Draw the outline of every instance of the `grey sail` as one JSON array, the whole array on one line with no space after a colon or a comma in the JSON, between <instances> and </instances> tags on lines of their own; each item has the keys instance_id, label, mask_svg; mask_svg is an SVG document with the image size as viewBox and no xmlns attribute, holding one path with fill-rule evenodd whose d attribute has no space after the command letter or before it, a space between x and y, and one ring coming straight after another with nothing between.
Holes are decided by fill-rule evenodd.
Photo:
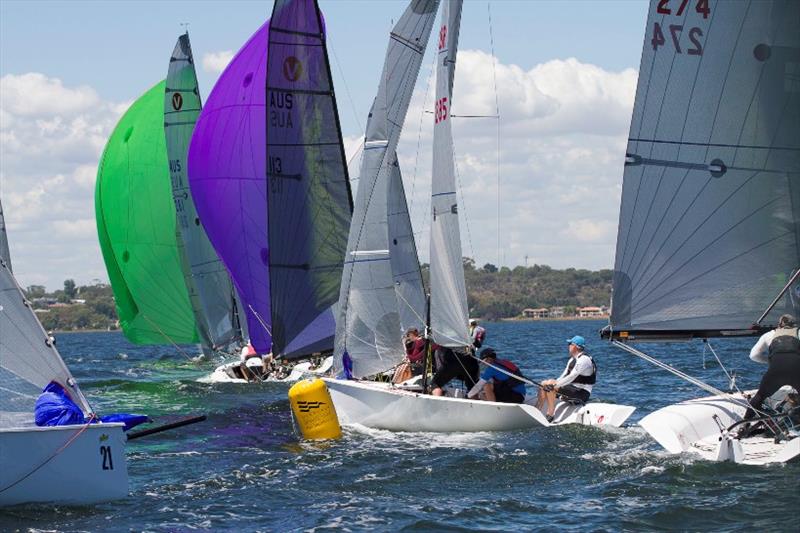
<instances>
[{"instance_id":1,"label":"grey sail","mask_svg":"<svg viewBox=\"0 0 800 533\"><path fill-rule=\"evenodd\" d=\"M233 291L229 276L201 225L190 191L187 176L187 150L201 106L194 64L188 34L180 35L171 57L166 82L164 115L166 142L177 220L176 228L178 249L184 276L199 334L205 349L217 349L241 338L238 328L234 327Z\"/></svg>"},{"instance_id":2,"label":"grey sail","mask_svg":"<svg viewBox=\"0 0 800 533\"><path fill-rule=\"evenodd\" d=\"M268 170L268 209L269 265L273 354L285 358L294 358L320 351L332 351L336 324L331 307L338 301L352 208L352 204L347 167L327 52L323 21L316 0L276 0L270 22L266 82L268 125L266 139Z\"/></svg>"},{"instance_id":3,"label":"grey sail","mask_svg":"<svg viewBox=\"0 0 800 533\"><path fill-rule=\"evenodd\" d=\"M11 261L6 228L2 207L2 203L0 203L0 260L4 261L9 271L12 271Z\"/></svg>"},{"instance_id":4,"label":"grey sail","mask_svg":"<svg viewBox=\"0 0 800 533\"><path fill-rule=\"evenodd\" d=\"M336 325L335 366L341 370L343 357L346 352L353 364L353 375L359 378L393 367L403 357L402 334L390 258L387 216L388 174L386 168L392 161L438 7L438 0L412 0L392 31L377 94L370 111L366 129L364 149L352 222L349 234L339 300L340 310Z\"/></svg>"},{"instance_id":5,"label":"grey sail","mask_svg":"<svg viewBox=\"0 0 800 533\"><path fill-rule=\"evenodd\" d=\"M388 195L388 225L390 260L394 285L399 313L400 325L403 332L412 326L423 332L425 324L426 298L416 246L400 169L395 153L392 162L388 167L389 176Z\"/></svg>"},{"instance_id":6,"label":"grey sail","mask_svg":"<svg viewBox=\"0 0 800 533\"><path fill-rule=\"evenodd\" d=\"M32 426L35 401L45 386L52 381L56 381L64 387L87 416L92 410L49 337L42 327L13 276L6 262L2 260L0 264L0 392L0 427L16 426L22 423Z\"/></svg>"},{"instance_id":7,"label":"grey sail","mask_svg":"<svg viewBox=\"0 0 800 533\"><path fill-rule=\"evenodd\" d=\"M439 41L436 76L436 93L434 115L431 230L430 251L431 328L434 342L442 346L457 347L469 345L467 296L464 277L457 202L451 121L452 93L462 4L462 0L448 0L443 3Z\"/></svg>"},{"instance_id":8,"label":"grey sail","mask_svg":"<svg viewBox=\"0 0 800 533\"><path fill-rule=\"evenodd\" d=\"M800 30L800 2L783 0L704 2L681 3L651 1L626 156L614 274L611 326L615 332L693 332L702 337L746 330L757 333L755 323L800 266ZM799 310L794 287L763 322L775 325L778 313Z\"/></svg>"}]
</instances>

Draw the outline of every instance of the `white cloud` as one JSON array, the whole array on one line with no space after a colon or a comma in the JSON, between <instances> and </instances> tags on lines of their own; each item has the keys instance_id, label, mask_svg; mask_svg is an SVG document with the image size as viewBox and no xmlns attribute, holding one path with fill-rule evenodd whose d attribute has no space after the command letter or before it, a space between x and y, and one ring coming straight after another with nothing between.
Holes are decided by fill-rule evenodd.
<instances>
[{"instance_id":1,"label":"white cloud","mask_svg":"<svg viewBox=\"0 0 800 533\"><path fill-rule=\"evenodd\" d=\"M205 53L202 59L202 65L204 70L210 73L219 74L224 70L234 56L234 52L230 50L225 50L225 51Z\"/></svg>"},{"instance_id":2,"label":"white cloud","mask_svg":"<svg viewBox=\"0 0 800 533\"><path fill-rule=\"evenodd\" d=\"M497 123L494 118L460 118L456 115L495 115L495 98L491 56L481 51L463 50L458 55L452 111L458 181L463 253L476 259L479 265L489 262L513 266L536 261L557 267L612 268L625 145L635 93L637 74L633 69L613 72L573 59L553 60L526 71L515 65L496 64L500 122L500 202L498 231L498 204ZM431 165L432 114L422 112L427 78L431 84L424 108L431 111L434 97L430 68L423 68L398 149L421 259L428 261L429 202Z\"/></svg>"},{"instance_id":3,"label":"white cloud","mask_svg":"<svg viewBox=\"0 0 800 533\"><path fill-rule=\"evenodd\" d=\"M0 190L8 229L13 265L22 284L43 283L52 288L59 288L65 278L71 277L82 283L96 277L107 278L97 240L94 218L94 187L98 161L110 132L127 105L104 101L89 87L67 87L59 80L36 72L18 75L10 74L0 77Z\"/></svg>"}]
</instances>

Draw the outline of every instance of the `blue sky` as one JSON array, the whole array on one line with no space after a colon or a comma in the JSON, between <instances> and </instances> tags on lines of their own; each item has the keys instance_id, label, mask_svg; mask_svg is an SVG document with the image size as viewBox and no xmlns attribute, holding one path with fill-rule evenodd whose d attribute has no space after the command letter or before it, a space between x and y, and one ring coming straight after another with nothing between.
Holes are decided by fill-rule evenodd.
<instances>
[{"instance_id":1,"label":"blue sky","mask_svg":"<svg viewBox=\"0 0 800 533\"><path fill-rule=\"evenodd\" d=\"M480 120L455 122L453 127L463 206L462 241L464 255L474 257L479 265L489 262L513 267L524 262L595 269L612 267L625 141L631 113L648 5L645 1L534 0L502 0L490 2L500 106L499 189L495 122ZM55 289L69 276L80 283L107 278L97 242L93 206L94 176L105 142L126 106L166 75L168 58L184 22L188 22L202 95L207 95L225 64L217 59L231 56L269 16L273 3L265 1L90 1L32 1L0 0L0 185L15 269L22 284L41 283ZM406 8L404 0L319 0L327 22L329 45L343 131L349 148L361 136L380 73L392 22ZM427 260L430 167L430 137L431 79L430 50L423 66L398 150L421 259ZM490 49L487 1L466 1L464 5L452 112L476 115L493 111L495 96Z\"/></svg>"}]
</instances>

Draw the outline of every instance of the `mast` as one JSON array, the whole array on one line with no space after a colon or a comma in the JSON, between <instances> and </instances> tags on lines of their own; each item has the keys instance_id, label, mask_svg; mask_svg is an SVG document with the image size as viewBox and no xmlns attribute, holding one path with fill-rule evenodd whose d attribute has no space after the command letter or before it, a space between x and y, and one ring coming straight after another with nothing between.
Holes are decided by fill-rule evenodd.
<instances>
[{"instance_id":1,"label":"mast","mask_svg":"<svg viewBox=\"0 0 800 533\"><path fill-rule=\"evenodd\" d=\"M438 45L437 78L434 120L432 189L432 215L430 248L431 322L433 339L438 345L450 347L469 346L467 297L464 277L457 202L451 123L452 95L462 4L462 0L448 0L443 3Z\"/></svg>"},{"instance_id":2,"label":"mast","mask_svg":"<svg viewBox=\"0 0 800 533\"><path fill-rule=\"evenodd\" d=\"M240 338L238 328L234 327L232 289L228 274L207 237L197 213L189 188L187 173L188 167L186 158L189 144L196 121L202 107L188 32L179 37L170 59L164 98L164 126L173 198L176 214L176 239L183 273L198 331L204 350L208 351L222 347Z\"/></svg>"},{"instance_id":3,"label":"mast","mask_svg":"<svg viewBox=\"0 0 800 533\"><path fill-rule=\"evenodd\" d=\"M800 57L800 3L775 0L737 2L692 2L685 6L651 0L637 90L626 155L616 254L611 323L604 335L624 340L663 339L759 334L775 324L780 313L800 311L796 284L788 289L759 326L755 324L800 266L800 79L795 69Z\"/></svg>"},{"instance_id":4,"label":"mast","mask_svg":"<svg viewBox=\"0 0 800 533\"><path fill-rule=\"evenodd\" d=\"M353 363L353 376L364 377L390 368L402 359L404 352L401 340L402 332L391 263L388 227L389 166L391 165L438 7L438 0L412 0L392 30L378 90L367 121L364 152L359 176L360 180L349 234L339 299L340 311L336 325L335 366L342 369L342 358L346 352Z\"/></svg>"},{"instance_id":5,"label":"mast","mask_svg":"<svg viewBox=\"0 0 800 533\"><path fill-rule=\"evenodd\" d=\"M338 300L352 208L352 201L346 160L327 51L322 15L315 0L276 0L270 21L266 81L266 135L269 262L273 355L285 358L295 358L321 351L332 351L335 325L331 308Z\"/></svg>"}]
</instances>

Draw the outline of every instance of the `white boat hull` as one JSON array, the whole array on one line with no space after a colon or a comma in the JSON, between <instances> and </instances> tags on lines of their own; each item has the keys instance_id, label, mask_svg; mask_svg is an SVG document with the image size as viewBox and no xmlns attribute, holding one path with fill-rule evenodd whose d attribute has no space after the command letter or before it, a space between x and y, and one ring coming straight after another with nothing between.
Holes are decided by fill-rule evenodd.
<instances>
[{"instance_id":1,"label":"white boat hull","mask_svg":"<svg viewBox=\"0 0 800 533\"><path fill-rule=\"evenodd\" d=\"M724 396L711 396L670 405L647 415L639 423L658 443L671 453L693 452L708 460L717 461L731 461L744 464L762 465L777 462L785 462L800 455L800 438L796 437L790 440L775 443L774 439L756 436L738 440L731 435L723 435L718 424L714 419L715 415L723 427L727 428L743 418L746 407ZM735 394L734 397L743 400L742 394Z\"/></svg>"},{"instance_id":2,"label":"white boat hull","mask_svg":"<svg viewBox=\"0 0 800 533\"><path fill-rule=\"evenodd\" d=\"M544 414L529 403L523 404L512 404L448 397L438 397L405 390L384 383L351 381L328 378L324 378L332 397L340 423L344 425L359 424L371 428L395 431L418 432L465 432L506 431L573 423L588 425L602 425L619 426L635 411L634 407L602 403L591 403L581 406L558 402L553 423L548 423Z\"/></svg>"},{"instance_id":3,"label":"white boat hull","mask_svg":"<svg viewBox=\"0 0 800 533\"><path fill-rule=\"evenodd\" d=\"M322 376L328 373L332 367L333 361L333 357L327 357L319 366L313 369L311 361L305 361L295 365L289 375L284 378L278 378L271 376L260 379L248 380L236 377L232 369L241 365L240 361L236 361L224 364L216 368L212 374L200 379L199 382L210 383L242 383L265 382L294 382L309 376Z\"/></svg>"},{"instance_id":4,"label":"white boat hull","mask_svg":"<svg viewBox=\"0 0 800 533\"><path fill-rule=\"evenodd\" d=\"M0 471L0 506L37 502L48 502L66 504L90 504L124 498L128 495L128 477L125 451L126 439L122 423L107 424L77 425L53 427L32 427L0 429L0 457L2 464Z\"/></svg>"}]
</instances>

